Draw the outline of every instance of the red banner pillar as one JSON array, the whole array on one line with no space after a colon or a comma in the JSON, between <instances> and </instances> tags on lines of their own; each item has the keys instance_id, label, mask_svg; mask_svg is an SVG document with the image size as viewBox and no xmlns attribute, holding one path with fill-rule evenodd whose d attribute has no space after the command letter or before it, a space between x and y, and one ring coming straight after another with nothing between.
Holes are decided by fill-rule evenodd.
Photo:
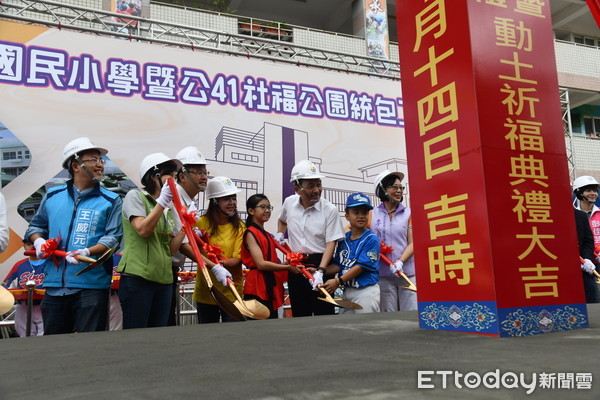
<instances>
[{"instance_id":1,"label":"red banner pillar","mask_svg":"<svg viewBox=\"0 0 600 400\"><path fill-rule=\"evenodd\" d=\"M396 0L402 86L418 286L419 319L421 328L458 331L496 336L520 336L587 327L588 323L578 251L562 122L549 7L549 1L501 0Z\"/></svg>"}]
</instances>

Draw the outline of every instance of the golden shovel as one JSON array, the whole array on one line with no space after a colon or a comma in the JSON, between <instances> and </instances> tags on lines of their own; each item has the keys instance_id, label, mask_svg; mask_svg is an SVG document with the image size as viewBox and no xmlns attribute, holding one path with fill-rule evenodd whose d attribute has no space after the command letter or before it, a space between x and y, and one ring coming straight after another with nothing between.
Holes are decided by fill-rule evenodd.
<instances>
[{"instance_id":1,"label":"golden shovel","mask_svg":"<svg viewBox=\"0 0 600 400\"><path fill-rule=\"evenodd\" d=\"M87 266L75 274L77 276L105 263L108 259L112 258L113 253L116 251L116 247L114 248L109 248L96 260L92 262ZM78 258L82 261L89 262L89 260L87 261L80 257Z\"/></svg>"},{"instance_id":2,"label":"golden shovel","mask_svg":"<svg viewBox=\"0 0 600 400\"><path fill-rule=\"evenodd\" d=\"M268 319L270 315L270 312L268 308L256 300L255 299L249 300L243 300L240 295L235 286L234 281L227 277L228 286L237 300L233 303L243 315L255 319Z\"/></svg>"},{"instance_id":3,"label":"golden shovel","mask_svg":"<svg viewBox=\"0 0 600 400\"><path fill-rule=\"evenodd\" d=\"M318 297L318 299L332 304L342 308L351 309L355 309L360 310L364 308L356 303L346 300L342 298L333 298L325 288L318 286L319 290L323 293L325 297ZM313 282L314 278L310 272L305 267L301 267L300 269L302 273L309 281Z\"/></svg>"},{"instance_id":4,"label":"golden shovel","mask_svg":"<svg viewBox=\"0 0 600 400\"><path fill-rule=\"evenodd\" d=\"M416 292L417 292L417 288L415 284L411 281L405 273L401 271L400 271L396 274L406 280L408 284L408 286L404 286L403 288L409 290ZM386 256L383 252L380 252L380 257L383 261L389 265L394 264L390 258Z\"/></svg>"},{"instance_id":5,"label":"golden shovel","mask_svg":"<svg viewBox=\"0 0 600 400\"><path fill-rule=\"evenodd\" d=\"M319 297L318 299L335 305L342 308L349 309L353 309L360 310L364 308L361 305L342 298L333 298L325 288L319 286L319 290L324 294L325 298Z\"/></svg>"},{"instance_id":6,"label":"golden shovel","mask_svg":"<svg viewBox=\"0 0 600 400\"><path fill-rule=\"evenodd\" d=\"M214 285L206 267L202 259L200 257L200 261L201 262L197 263L199 269L202 273L202 275L212 297L220 309L237 321L244 321L245 319L243 315L235 304L223 293Z\"/></svg>"}]
</instances>

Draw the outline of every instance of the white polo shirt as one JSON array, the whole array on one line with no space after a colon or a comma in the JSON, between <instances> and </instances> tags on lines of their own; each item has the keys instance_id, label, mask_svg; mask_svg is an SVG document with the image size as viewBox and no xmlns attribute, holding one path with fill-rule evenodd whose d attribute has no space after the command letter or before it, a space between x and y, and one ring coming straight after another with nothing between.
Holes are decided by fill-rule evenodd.
<instances>
[{"instance_id":1,"label":"white polo shirt","mask_svg":"<svg viewBox=\"0 0 600 400\"><path fill-rule=\"evenodd\" d=\"M299 195L292 195L286 198L282 206L282 210L279 220L287 224L287 230L290 248L293 252L310 254L319 253L323 253L328 242L337 241L344 237L344 233L342 223L337 208L330 202L326 199L322 198L315 204L305 209L301 204Z\"/></svg>"}]
</instances>

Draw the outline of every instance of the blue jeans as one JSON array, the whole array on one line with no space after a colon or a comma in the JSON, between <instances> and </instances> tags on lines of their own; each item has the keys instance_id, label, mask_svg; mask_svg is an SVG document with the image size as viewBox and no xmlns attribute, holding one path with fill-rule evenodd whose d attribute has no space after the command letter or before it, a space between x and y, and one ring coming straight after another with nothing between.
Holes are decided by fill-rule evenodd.
<instances>
[{"instance_id":1,"label":"blue jeans","mask_svg":"<svg viewBox=\"0 0 600 400\"><path fill-rule=\"evenodd\" d=\"M123 314L123 329L126 329L167 326L170 308L172 303L172 284L161 284L147 280L138 276L128 275L122 275L120 280L119 297Z\"/></svg>"},{"instance_id":2,"label":"blue jeans","mask_svg":"<svg viewBox=\"0 0 600 400\"><path fill-rule=\"evenodd\" d=\"M78 292L73 294L62 296L55 296L45 295L41 305L42 316L44 324L44 335L61 334L65 333L82 332L101 331L106 330L107 322L109 289L83 289Z\"/></svg>"}]
</instances>

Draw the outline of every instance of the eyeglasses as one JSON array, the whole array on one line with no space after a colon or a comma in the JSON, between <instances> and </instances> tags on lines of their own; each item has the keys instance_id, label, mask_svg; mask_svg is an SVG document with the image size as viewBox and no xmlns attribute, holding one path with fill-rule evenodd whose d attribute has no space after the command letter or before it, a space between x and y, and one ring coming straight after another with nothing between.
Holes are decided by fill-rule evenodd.
<instances>
[{"instance_id":1,"label":"eyeglasses","mask_svg":"<svg viewBox=\"0 0 600 400\"><path fill-rule=\"evenodd\" d=\"M210 173L210 171L206 170L195 171L193 170L187 170L188 173L201 176L208 176Z\"/></svg>"},{"instance_id":2,"label":"eyeglasses","mask_svg":"<svg viewBox=\"0 0 600 400\"><path fill-rule=\"evenodd\" d=\"M396 191L403 190L405 189L405 187L401 185L392 185L387 187L388 189L390 188Z\"/></svg>"},{"instance_id":3,"label":"eyeglasses","mask_svg":"<svg viewBox=\"0 0 600 400\"><path fill-rule=\"evenodd\" d=\"M102 158L91 158L89 159L81 160L81 162L89 162L95 164L100 163L103 165L107 164L106 163L106 160Z\"/></svg>"},{"instance_id":4,"label":"eyeglasses","mask_svg":"<svg viewBox=\"0 0 600 400\"><path fill-rule=\"evenodd\" d=\"M269 205L257 205L256 208L260 208L265 211L271 211L275 208L273 206Z\"/></svg>"}]
</instances>

